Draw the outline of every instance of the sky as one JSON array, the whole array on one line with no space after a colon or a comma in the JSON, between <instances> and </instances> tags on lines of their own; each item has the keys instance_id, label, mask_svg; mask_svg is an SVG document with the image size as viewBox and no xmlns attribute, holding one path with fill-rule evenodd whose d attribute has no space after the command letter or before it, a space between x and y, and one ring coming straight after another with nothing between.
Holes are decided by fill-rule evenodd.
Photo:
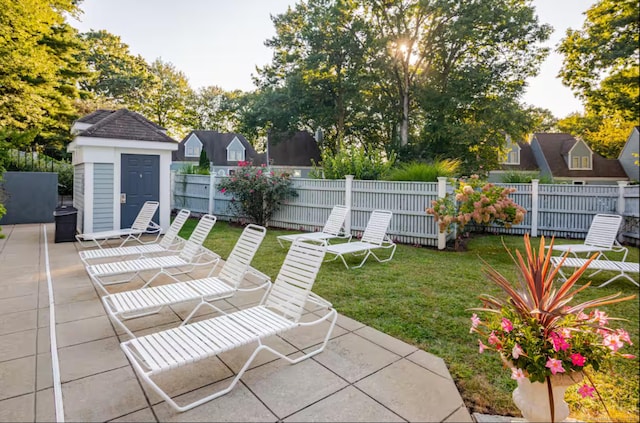
<instances>
[{"instance_id":1,"label":"sky","mask_svg":"<svg viewBox=\"0 0 640 423\"><path fill-rule=\"evenodd\" d=\"M90 30L105 30L120 37L134 55L141 55L149 64L158 58L171 63L188 78L191 87L195 89L206 86L218 86L227 91L238 90L249 91L255 89L251 77L255 69L271 62L272 51L264 45L264 41L274 36L275 32L270 16L283 13L297 0L108 0L83 0L80 6L84 13L80 17L80 21L70 20L71 24L83 32ZM563 86L557 75L562 65L562 56L553 52L565 34L567 28L580 29L584 21L584 12L593 4L595 0L532 0L541 22L550 24L555 30L545 44L553 50L541 67L539 75L527 81L528 87L523 99L524 103L551 110L558 119L574 112L583 112L582 104L567 87Z\"/></svg>"}]
</instances>

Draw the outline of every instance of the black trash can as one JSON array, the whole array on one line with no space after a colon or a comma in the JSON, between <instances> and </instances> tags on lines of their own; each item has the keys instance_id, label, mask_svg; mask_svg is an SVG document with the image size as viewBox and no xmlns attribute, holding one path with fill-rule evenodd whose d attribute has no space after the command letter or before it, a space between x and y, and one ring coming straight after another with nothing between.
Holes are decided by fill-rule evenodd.
<instances>
[{"instance_id":1,"label":"black trash can","mask_svg":"<svg viewBox=\"0 0 640 423\"><path fill-rule=\"evenodd\" d=\"M55 222L55 243L66 242L75 242L75 238L77 222L77 209L71 206L62 206L56 208L54 212Z\"/></svg>"}]
</instances>

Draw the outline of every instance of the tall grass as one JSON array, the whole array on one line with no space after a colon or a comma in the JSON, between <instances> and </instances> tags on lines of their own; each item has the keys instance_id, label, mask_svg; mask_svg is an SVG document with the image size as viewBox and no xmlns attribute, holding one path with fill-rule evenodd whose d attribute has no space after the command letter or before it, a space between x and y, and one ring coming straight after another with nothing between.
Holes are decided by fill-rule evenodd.
<instances>
[{"instance_id":1,"label":"tall grass","mask_svg":"<svg viewBox=\"0 0 640 423\"><path fill-rule=\"evenodd\" d=\"M526 172L510 171L503 174L501 178L503 183L530 183L534 179L538 179L540 184L555 184L554 179L550 176L546 175L542 175L538 172Z\"/></svg>"},{"instance_id":2,"label":"tall grass","mask_svg":"<svg viewBox=\"0 0 640 423\"><path fill-rule=\"evenodd\" d=\"M452 177L456 175L460 167L460 161L456 160L444 159L446 160L436 160L431 163L413 162L403 164L391 170L386 180L395 181L409 181L432 182L436 182L438 177Z\"/></svg>"}]
</instances>

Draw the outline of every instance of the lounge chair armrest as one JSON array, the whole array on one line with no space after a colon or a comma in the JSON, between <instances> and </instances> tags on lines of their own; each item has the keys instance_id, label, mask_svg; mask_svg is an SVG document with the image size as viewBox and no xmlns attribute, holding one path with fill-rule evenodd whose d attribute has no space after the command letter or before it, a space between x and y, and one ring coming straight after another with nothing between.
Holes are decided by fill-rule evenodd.
<instances>
[{"instance_id":1,"label":"lounge chair armrest","mask_svg":"<svg viewBox=\"0 0 640 423\"><path fill-rule=\"evenodd\" d=\"M333 304L318 295L312 292L311 291L308 298L308 302L310 302L317 305L331 309L333 308Z\"/></svg>"},{"instance_id":2,"label":"lounge chair armrest","mask_svg":"<svg viewBox=\"0 0 640 423\"><path fill-rule=\"evenodd\" d=\"M271 282L271 278L267 275L250 266L249 266L245 273L246 274L251 274L257 277L262 280Z\"/></svg>"}]
</instances>

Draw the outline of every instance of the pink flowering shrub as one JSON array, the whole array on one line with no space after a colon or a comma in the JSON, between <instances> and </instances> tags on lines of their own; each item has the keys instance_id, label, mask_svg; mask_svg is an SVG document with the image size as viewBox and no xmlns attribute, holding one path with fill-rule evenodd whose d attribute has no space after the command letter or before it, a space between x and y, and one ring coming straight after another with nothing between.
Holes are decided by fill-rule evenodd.
<instances>
[{"instance_id":1,"label":"pink flowering shrub","mask_svg":"<svg viewBox=\"0 0 640 423\"><path fill-rule=\"evenodd\" d=\"M485 295L479 296L485 307L471 310L487 313L486 319L474 313L471 318L471 332L479 335L479 352L494 351L510 364L513 380L527 378L533 382L549 381L552 375L582 372L591 381L586 369L601 370L603 364L614 357L635 358L620 351L625 345L631 345L629 334L623 329L609 327L610 316L596 307L631 299L636 296L619 298L619 293L573 305L571 303L575 295L588 287L590 283L574 288L575 284L586 269L588 264L578 269L562 283L556 282L557 272L550 263L552 247L545 252L544 236L541 240L538 255L532 248L527 234L524 238L526 255L524 259L518 250L514 259L519 275L519 283L515 286L497 271L485 263L484 272L489 280L497 284L506 294L506 299ZM595 388L585 383L577 391L584 397L593 395Z\"/></svg>"},{"instance_id":2,"label":"pink flowering shrub","mask_svg":"<svg viewBox=\"0 0 640 423\"><path fill-rule=\"evenodd\" d=\"M234 174L223 180L217 186L218 190L231 196L231 206L239 218L246 218L260 226L265 226L285 199L298 196L296 192L292 187L292 182L288 173L276 174L272 171L268 171L265 165L259 166L254 166L249 162L238 162L238 168Z\"/></svg>"},{"instance_id":3,"label":"pink flowering shrub","mask_svg":"<svg viewBox=\"0 0 640 423\"><path fill-rule=\"evenodd\" d=\"M426 208L426 213L434 216L439 225L440 232L449 231L452 224L457 224L460 233L469 222L474 222L479 225L495 224L508 227L523 222L526 210L509 198L509 194L515 192L515 188L505 188L483 181L476 175L472 175L469 180L460 179L453 198L448 194L443 198L432 201L432 207Z\"/></svg>"}]
</instances>

